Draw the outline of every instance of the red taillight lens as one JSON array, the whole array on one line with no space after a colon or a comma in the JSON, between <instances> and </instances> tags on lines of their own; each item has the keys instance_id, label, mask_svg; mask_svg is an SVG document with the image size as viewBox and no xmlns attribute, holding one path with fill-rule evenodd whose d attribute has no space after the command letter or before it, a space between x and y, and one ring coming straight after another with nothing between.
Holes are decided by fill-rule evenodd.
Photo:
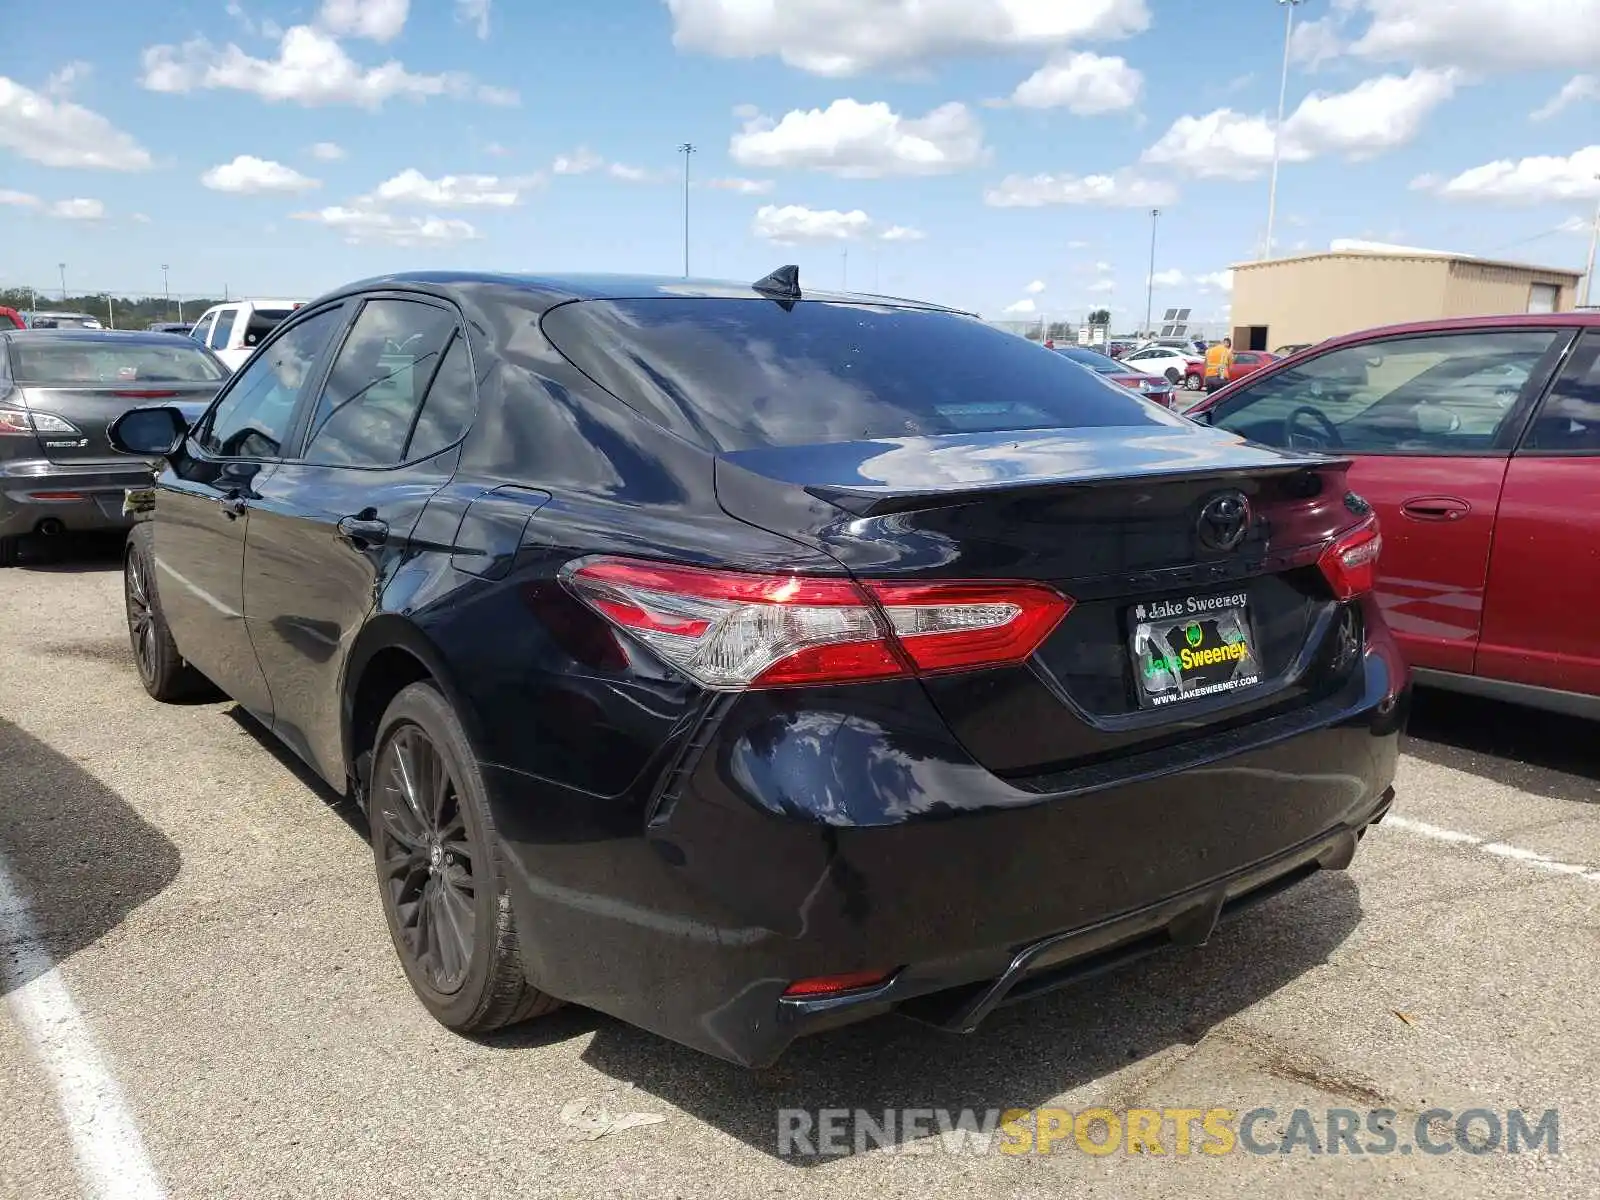
<instances>
[{"instance_id":1,"label":"red taillight lens","mask_svg":"<svg viewBox=\"0 0 1600 1200\"><path fill-rule=\"evenodd\" d=\"M28 412L21 409L0 407L0 436L34 436L35 431Z\"/></svg>"},{"instance_id":2,"label":"red taillight lens","mask_svg":"<svg viewBox=\"0 0 1600 1200\"><path fill-rule=\"evenodd\" d=\"M809 978L795 981L785 989L783 996L798 998L814 998L838 994L877 986L890 978L894 972L880 971L858 971L835 975Z\"/></svg>"},{"instance_id":3,"label":"red taillight lens","mask_svg":"<svg viewBox=\"0 0 1600 1200\"><path fill-rule=\"evenodd\" d=\"M725 690L859 681L1014 664L1029 657L1070 608L1070 601L1048 586L1032 583L868 583L864 588L850 580L750 574L601 557L568 565L562 579L587 605L704 686Z\"/></svg>"},{"instance_id":4,"label":"red taillight lens","mask_svg":"<svg viewBox=\"0 0 1600 1200\"><path fill-rule=\"evenodd\" d=\"M1378 564L1382 548L1382 538L1376 521L1372 520L1339 537L1320 556L1318 565L1339 600L1344 601L1373 590L1376 584Z\"/></svg>"}]
</instances>

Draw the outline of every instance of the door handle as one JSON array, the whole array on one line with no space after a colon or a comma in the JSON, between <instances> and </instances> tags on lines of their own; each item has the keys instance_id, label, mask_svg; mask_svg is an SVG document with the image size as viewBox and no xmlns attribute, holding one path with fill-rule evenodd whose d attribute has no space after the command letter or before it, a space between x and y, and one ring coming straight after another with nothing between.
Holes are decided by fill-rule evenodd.
<instances>
[{"instance_id":1,"label":"door handle","mask_svg":"<svg viewBox=\"0 0 1600 1200\"><path fill-rule=\"evenodd\" d=\"M219 505L224 515L233 520L244 514L247 509L246 500L236 495L231 495L221 500Z\"/></svg>"},{"instance_id":2,"label":"door handle","mask_svg":"<svg viewBox=\"0 0 1600 1200\"><path fill-rule=\"evenodd\" d=\"M338 538L359 549L385 544L390 529L385 521L357 516L345 516L338 521L336 527Z\"/></svg>"},{"instance_id":3,"label":"door handle","mask_svg":"<svg viewBox=\"0 0 1600 1200\"><path fill-rule=\"evenodd\" d=\"M1452 497L1433 496L1412 498L1402 503L1399 509L1405 517L1420 521L1445 522L1461 520L1471 512L1471 505L1466 501Z\"/></svg>"}]
</instances>

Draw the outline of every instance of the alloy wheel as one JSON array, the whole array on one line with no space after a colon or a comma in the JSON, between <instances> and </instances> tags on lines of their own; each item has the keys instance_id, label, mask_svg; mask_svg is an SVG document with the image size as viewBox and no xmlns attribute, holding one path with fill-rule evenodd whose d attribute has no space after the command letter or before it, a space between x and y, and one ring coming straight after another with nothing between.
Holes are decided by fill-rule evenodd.
<instances>
[{"instance_id":1,"label":"alloy wheel","mask_svg":"<svg viewBox=\"0 0 1600 1200\"><path fill-rule=\"evenodd\" d=\"M379 858L382 883L393 906L403 947L434 990L447 995L461 988L471 964L475 942L475 913L478 881L474 873L475 851L468 835L458 788L442 752L420 727L407 724L388 740L378 769L374 801L382 807L373 834L381 839Z\"/></svg>"},{"instance_id":2,"label":"alloy wheel","mask_svg":"<svg viewBox=\"0 0 1600 1200\"><path fill-rule=\"evenodd\" d=\"M151 605L148 569L144 559L140 554L134 553L128 556L125 566L125 588L127 615L132 646L142 677L147 681L154 680L157 672L157 638L156 617Z\"/></svg>"}]
</instances>

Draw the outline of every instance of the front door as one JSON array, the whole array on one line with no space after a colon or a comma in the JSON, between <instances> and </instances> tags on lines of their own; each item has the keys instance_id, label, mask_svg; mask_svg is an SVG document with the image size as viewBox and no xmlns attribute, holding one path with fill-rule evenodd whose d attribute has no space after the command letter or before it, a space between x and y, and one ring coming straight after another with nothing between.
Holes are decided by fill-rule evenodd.
<instances>
[{"instance_id":1,"label":"front door","mask_svg":"<svg viewBox=\"0 0 1600 1200\"><path fill-rule=\"evenodd\" d=\"M378 603L385 583L408 554L410 535L429 500L454 472L454 448L470 423L475 407L469 355L452 309L418 300L382 296L362 305L308 419L304 453L281 467L264 488L252 516L244 567L245 615L276 703L274 731L336 787L345 784L341 705L344 667L355 637Z\"/></svg>"},{"instance_id":2,"label":"front door","mask_svg":"<svg viewBox=\"0 0 1600 1200\"><path fill-rule=\"evenodd\" d=\"M1529 406L1542 390L1571 335L1564 330L1477 330L1380 338L1333 349L1285 370L1270 371L1244 382L1212 411L1212 423L1265 444L1352 456L1351 487L1378 511L1384 541L1377 597L1413 665L1463 674L1473 672L1480 632L1491 545L1510 448Z\"/></svg>"},{"instance_id":3,"label":"front door","mask_svg":"<svg viewBox=\"0 0 1600 1200\"><path fill-rule=\"evenodd\" d=\"M161 474L153 533L159 598L180 653L213 682L261 720L271 721L273 702L246 626L241 582L246 538L253 508L279 460L282 446L293 426L300 397L321 366L327 342L343 318L337 308L322 312L283 334L249 369L234 377L193 431L184 457Z\"/></svg>"},{"instance_id":4,"label":"front door","mask_svg":"<svg viewBox=\"0 0 1600 1200\"><path fill-rule=\"evenodd\" d=\"M1600 512L1600 330L1586 331L1510 462L1503 491L1488 580L1483 635L1478 658L1478 675L1540 687L1600 696L1600 539L1597 535L1597 516Z\"/></svg>"}]
</instances>

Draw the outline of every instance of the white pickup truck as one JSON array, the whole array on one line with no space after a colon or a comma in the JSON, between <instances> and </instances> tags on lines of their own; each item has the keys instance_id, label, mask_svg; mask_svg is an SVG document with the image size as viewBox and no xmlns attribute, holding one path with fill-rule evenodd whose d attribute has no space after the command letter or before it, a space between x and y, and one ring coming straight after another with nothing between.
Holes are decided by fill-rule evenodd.
<instances>
[{"instance_id":1,"label":"white pickup truck","mask_svg":"<svg viewBox=\"0 0 1600 1200\"><path fill-rule=\"evenodd\" d=\"M189 336L206 345L232 370L237 371L271 330L305 302L300 300L243 300L214 306L206 311L196 323Z\"/></svg>"}]
</instances>

